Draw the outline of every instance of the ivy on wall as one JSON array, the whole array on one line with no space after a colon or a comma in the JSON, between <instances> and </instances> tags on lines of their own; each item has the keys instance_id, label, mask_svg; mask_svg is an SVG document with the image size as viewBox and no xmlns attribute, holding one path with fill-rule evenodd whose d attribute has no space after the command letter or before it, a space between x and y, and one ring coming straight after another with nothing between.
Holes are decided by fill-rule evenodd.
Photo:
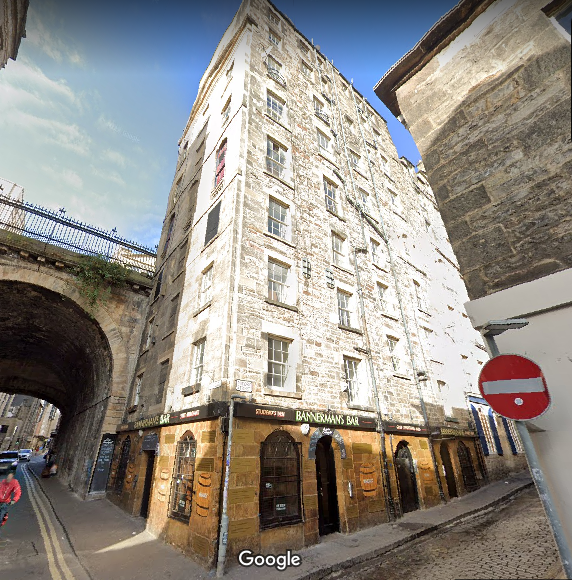
<instances>
[{"instance_id":1,"label":"ivy on wall","mask_svg":"<svg viewBox=\"0 0 572 580\"><path fill-rule=\"evenodd\" d=\"M87 300L89 314L92 316L96 309L100 307L105 306L109 299L112 287L122 288L125 284L128 270L118 263L111 262L100 256L85 256L80 264L74 268L74 274L78 281L80 294Z\"/></svg>"}]
</instances>

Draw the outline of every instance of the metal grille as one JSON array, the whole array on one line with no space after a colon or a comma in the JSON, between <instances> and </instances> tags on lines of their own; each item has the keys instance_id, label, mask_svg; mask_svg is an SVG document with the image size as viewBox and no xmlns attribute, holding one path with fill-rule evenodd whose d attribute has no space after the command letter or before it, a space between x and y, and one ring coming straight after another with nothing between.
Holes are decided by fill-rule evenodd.
<instances>
[{"instance_id":1,"label":"metal grille","mask_svg":"<svg viewBox=\"0 0 572 580\"><path fill-rule=\"evenodd\" d=\"M275 431L269 435L261 446L260 528L265 529L290 524L301 521L301 492L300 469L300 444L295 442L289 434L283 431Z\"/></svg>"},{"instance_id":2,"label":"metal grille","mask_svg":"<svg viewBox=\"0 0 572 580\"><path fill-rule=\"evenodd\" d=\"M9 232L25 236L84 255L99 256L109 261L118 263L129 269L152 277L155 270L156 251L120 237L114 229L110 232L75 220L66 216L63 208L56 212L43 207L14 199L0 193L0 228Z\"/></svg>"},{"instance_id":3,"label":"metal grille","mask_svg":"<svg viewBox=\"0 0 572 580\"><path fill-rule=\"evenodd\" d=\"M169 517L183 521L188 522L190 518L192 506L192 500L196 454L196 441L191 434L186 436L178 442L173 476L171 490Z\"/></svg>"},{"instance_id":4,"label":"metal grille","mask_svg":"<svg viewBox=\"0 0 572 580\"><path fill-rule=\"evenodd\" d=\"M114 489L115 493L121 493L123 489L123 486L128 464L131 444L131 440L128 435L122 444L120 458L116 474L114 485Z\"/></svg>"}]
</instances>

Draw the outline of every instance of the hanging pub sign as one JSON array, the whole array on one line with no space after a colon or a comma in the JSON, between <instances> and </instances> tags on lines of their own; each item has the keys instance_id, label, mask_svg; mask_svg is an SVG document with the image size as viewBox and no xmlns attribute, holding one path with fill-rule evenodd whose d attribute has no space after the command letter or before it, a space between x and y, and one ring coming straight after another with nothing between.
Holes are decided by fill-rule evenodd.
<instances>
[{"instance_id":1,"label":"hanging pub sign","mask_svg":"<svg viewBox=\"0 0 572 580\"><path fill-rule=\"evenodd\" d=\"M128 431L159 427L184 423L213 418L221 416L227 416L228 412L228 404L221 402L215 402L203 406L160 414L144 418L118 426L117 431Z\"/></svg>"},{"instance_id":2,"label":"hanging pub sign","mask_svg":"<svg viewBox=\"0 0 572 580\"><path fill-rule=\"evenodd\" d=\"M390 422L383 422L383 428L386 433L396 434L415 435L429 435L430 431L427 427L423 426L416 425L410 424L402 424Z\"/></svg>"},{"instance_id":3,"label":"hanging pub sign","mask_svg":"<svg viewBox=\"0 0 572 580\"><path fill-rule=\"evenodd\" d=\"M469 429L464 429L448 427L438 427L433 429L431 435L433 437L439 438L442 437L477 437L477 433Z\"/></svg>"},{"instance_id":4,"label":"hanging pub sign","mask_svg":"<svg viewBox=\"0 0 572 580\"><path fill-rule=\"evenodd\" d=\"M366 430L376 430L376 419L372 418L355 415L342 414L331 411L309 410L285 408L244 403L236 403L234 412L235 416L240 417L285 422L298 424L321 425L331 426L333 428L352 428Z\"/></svg>"}]
</instances>

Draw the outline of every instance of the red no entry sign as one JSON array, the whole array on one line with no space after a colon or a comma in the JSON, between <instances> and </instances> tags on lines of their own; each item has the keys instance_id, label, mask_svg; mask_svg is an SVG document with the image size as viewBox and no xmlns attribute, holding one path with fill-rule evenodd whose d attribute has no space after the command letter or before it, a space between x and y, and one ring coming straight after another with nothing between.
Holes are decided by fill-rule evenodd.
<instances>
[{"instance_id":1,"label":"red no entry sign","mask_svg":"<svg viewBox=\"0 0 572 580\"><path fill-rule=\"evenodd\" d=\"M516 355L500 355L488 361L482 369L479 378L479 387L481 394L495 412L507 418L515 420L528 420L538 417L546 411L550 403L550 398L543 374L539 366L528 358Z\"/></svg>"}]
</instances>

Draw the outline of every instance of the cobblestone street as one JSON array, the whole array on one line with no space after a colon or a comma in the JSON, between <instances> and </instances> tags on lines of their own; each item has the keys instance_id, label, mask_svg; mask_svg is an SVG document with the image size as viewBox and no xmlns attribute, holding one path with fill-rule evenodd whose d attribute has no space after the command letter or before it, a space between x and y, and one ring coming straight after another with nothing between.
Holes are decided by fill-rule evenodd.
<instances>
[{"instance_id":1,"label":"cobblestone street","mask_svg":"<svg viewBox=\"0 0 572 580\"><path fill-rule=\"evenodd\" d=\"M342 577L346 580L412 580L525 579L554 577L549 574L558 563L558 554L541 504L535 489L528 489L507 505L487 515L454 526L428 538L409 544L404 548L358 566L327 576L328 580Z\"/></svg>"}]
</instances>

